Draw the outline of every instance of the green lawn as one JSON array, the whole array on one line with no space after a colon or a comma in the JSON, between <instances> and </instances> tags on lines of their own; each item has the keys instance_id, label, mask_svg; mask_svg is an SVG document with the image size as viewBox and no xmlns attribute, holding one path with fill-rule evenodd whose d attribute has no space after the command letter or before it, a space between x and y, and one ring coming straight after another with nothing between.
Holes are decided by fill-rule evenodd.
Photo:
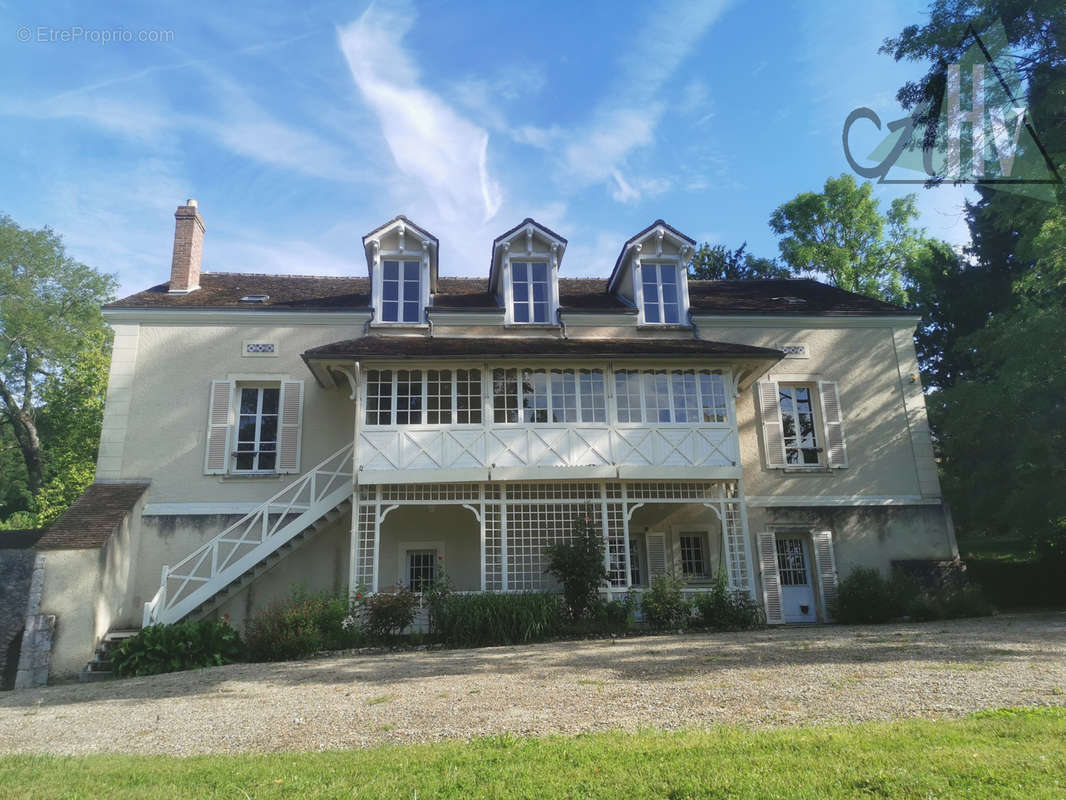
<instances>
[{"instance_id":1,"label":"green lawn","mask_svg":"<svg viewBox=\"0 0 1066 800\"><path fill-rule=\"evenodd\" d=\"M730 728L680 733L602 734L538 739L506 737L421 746L390 746L360 751L182 758L117 756L75 758L0 756L0 798L43 798L212 797L223 798L328 797L349 798L705 798L943 798L1066 798L1066 709L1043 709L990 712L957 721L923 721L758 731Z\"/></svg>"}]
</instances>

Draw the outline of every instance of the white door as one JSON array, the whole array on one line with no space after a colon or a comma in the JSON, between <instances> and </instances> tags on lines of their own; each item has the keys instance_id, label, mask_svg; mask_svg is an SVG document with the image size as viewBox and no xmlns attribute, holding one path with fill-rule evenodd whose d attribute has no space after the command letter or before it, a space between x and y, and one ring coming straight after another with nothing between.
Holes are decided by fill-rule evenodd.
<instances>
[{"instance_id":1,"label":"white door","mask_svg":"<svg viewBox=\"0 0 1066 800\"><path fill-rule=\"evenodd\" d=\"M783 617L786 623L817 622L817 615L813 586L811 576L809 552L805 538L783 535L776 538L776 547L780 582Z\"/></svg>"}]
</instances>

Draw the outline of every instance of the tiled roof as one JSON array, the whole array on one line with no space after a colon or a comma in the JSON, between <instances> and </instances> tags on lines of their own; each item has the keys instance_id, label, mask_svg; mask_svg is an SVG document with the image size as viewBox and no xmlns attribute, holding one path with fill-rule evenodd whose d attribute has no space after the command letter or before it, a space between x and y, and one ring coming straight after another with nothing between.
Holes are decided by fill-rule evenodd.
<instances>
[{"instance_id":1,"label":"tiled roof","mask_svg":"<svg viewBox=\"0 0 1066 800\"><path fill-rule=\"evenodd\" d=\"M249 310L367 310L370 305L370 281L364 277L331 277L266 275L229 273L204 273L201 277L201 289L187 294L169 294L167 284L162 284L108 304L107 308L150 308L183 309L239 308ZM905 309L812 280L781 279L745 281L689 281L690 304L694 312L727 314L840 315L899 315L908 313ZM489 291L487 278L441 277L432 305L439 310L500 310ZM561 278L559 282L560 302L564 310L630 312L634 310L606 291L607 280L598 278ZM242 297L266 294L264 302L242 302Z\"/></svg>"},{"instance_id":2,"label":"tiled roof","mask_svg":"<svg viewBox=\"0 0 1066 800\"><path fill-rule=\"evenodd\" d=\"M735 357L778 360L784 355L781 351L748 345L692 339L617 338L613 339L565 339L553 337L494 337L369 336L324 345L307 350L303 355L304 359L424 357L451 358L555 356L620 357Z\"/></svg>"},{"instance_id":3,"label":"tiled roof","mask_svg":"<svg viewBox=\"0 0 1066 800\"><path fill-rule=\"evenodd\" d=\"M98 548L104 545L149 486L149 481L122 483L95 483L89 486L60 519L51 526L37 544L38 549L49 550Z\"/></svg>"}]
</instances>

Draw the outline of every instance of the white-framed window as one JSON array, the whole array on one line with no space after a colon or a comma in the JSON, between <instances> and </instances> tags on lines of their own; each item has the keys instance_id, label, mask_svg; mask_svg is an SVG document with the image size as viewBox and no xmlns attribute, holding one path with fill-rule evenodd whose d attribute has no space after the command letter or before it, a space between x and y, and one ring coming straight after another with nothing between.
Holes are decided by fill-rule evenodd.
<instances>
[{"instance_id":1,"label":"white-framed window","mask_svg":"<svg viewBox=\"0 0 1066 800\"><path fill-rule=\"evenodd\" d=\"M703 533L679 533L679 540L680 558L682 576L688 578L708 578L710 574L707 543L707 536Z\"/></svg>"},{"instance_id":2,"label":"white-framed window","mask_svg":"<svg viewBox=\"0 0 1066 800\"><path fill-rule=\"evenodd\" d=\"M646 547L643 535L631 533L629 540L630 582L632 586L641 586L645 585L646 567Z\"/></svg>"},{"instance_id":3,"label":"white-framed window","mask_svg":"<svg viewBox=\"0 0 1066 800\"><path fill-rule=\"evenodd\" d=\"M678 264L641 263L639 267L642 295L643 324L682 324L681 283Z\"/></svg>"},{"instance_id":4,"label":"white-framed window","mask_svg":"<svg viewBox=\"0 0 1066 800\"><path fill-rule=\"evenodd\" d=\"M442 370L402 369L372 369L366 371L365 424L369 426L408 425L459 425L482 424L482 404L481 369Z\"/></svg>"},{"instance_id":5,"label":"white-framed window","mask_svg":"<svg viewBox=\"0 0 1066 800\"><path fill-rule=\"evenodd\" d=\"M233 453L233 471L242 473L273 472L277 470L277 460L279 421L280 385L257 385L237 384L238 411L235 442L236 447Z\"/></svg>"},{"instance_id":6,"label":"white-framed window","mask_svg":"<svg viewBox=\"0 0 1066 800\"><path fill-rule=\"evenodd\" d=\"M606 403L604 387L604 375L602 370L497 368L493 370L493 422L505 424L522 422L531 423L602 422L606 421Z\"/></svg>"},{"instance_id":7,"label":"white-framed window","mask_svg":"<svg viewBox=\"0 0 1066 800\"><path fill-rule=\"evenodd\" d=\"M811 384L779 384L779 392L782 428L787 464L799 466L810 465L819 465L821 449L817 432L817 421L815 415L815 390Z\"/></svg>"},{"instance_id":8,"label":"white-framed window","mask_svg":"<svg viewBox=\"0 0 1066 800\"><path fill-rule=\"evenodd\" d=\"M511 294L514 323L550 324L551 272L548 263L535 261L529 262L511 261Z\"/></svg>"},{"instance_id":9,"label":"white-framed window","mask_svg":"<svg viewBox=\"0 0 1066 800\"><path fill-rule=\"evenodd\" d=\"M798 538L784 538L779 536L776 540L776 551L778 566L779 581L781 586L808 586L808 579L805 552L802 539Z\"/></svg>"},{"instance_id":10,"label":"white-framed window","mask_svg":"<svg viewBox=\"0 0 1066 800\"><path fill-rule=\"evenodd\" d=\"M652 423L667 424L722 423L727 422L727 405L724 379L721 374L707 370L615 370L615 391L618 423Z\"/></svg>"},{"instance_id":11,"label":"white-framed window","mask_svg":"<svg viewBox=\"0 0 1066 800\"><path fill-rule=\"evenodd\" d=\"M437 579L438 554L436 549L428 548L426 549L414 549L406 551L406 571L407 587L411 592L420 593L427 591Z\"/></svg>"},{"instance_id":12,"label":"white-framed window","mask_svg":"<svg viewBox=\"0 0 1066 800\"><path fill-rule=\"evenodd\" d=\"M396 260L386 259L381 262L382 266L382 288L381 321L396 323L420 323L422 319L421 308L421 292L422 268L419 260Z\"/></svg>"}]
</instances>

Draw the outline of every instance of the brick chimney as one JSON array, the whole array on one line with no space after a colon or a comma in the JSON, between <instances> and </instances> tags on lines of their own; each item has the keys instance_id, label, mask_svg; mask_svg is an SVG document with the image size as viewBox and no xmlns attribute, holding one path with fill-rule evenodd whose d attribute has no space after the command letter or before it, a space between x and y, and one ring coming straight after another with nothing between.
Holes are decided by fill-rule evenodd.
<instances>
[{"instance_id":1,"label":"brick chimney","mask_svg":"<svg viewBox=\"0 0 1066 800\"><path fill-rule=\"evenodd\" d=\"M176 222L171 276L168 290L172 293L187 293L199 289L199 283L205 227L203 220L198 211L196 199L188 199L185 205L178 207L175 213Z\"/></svg>"}]
</instances>

